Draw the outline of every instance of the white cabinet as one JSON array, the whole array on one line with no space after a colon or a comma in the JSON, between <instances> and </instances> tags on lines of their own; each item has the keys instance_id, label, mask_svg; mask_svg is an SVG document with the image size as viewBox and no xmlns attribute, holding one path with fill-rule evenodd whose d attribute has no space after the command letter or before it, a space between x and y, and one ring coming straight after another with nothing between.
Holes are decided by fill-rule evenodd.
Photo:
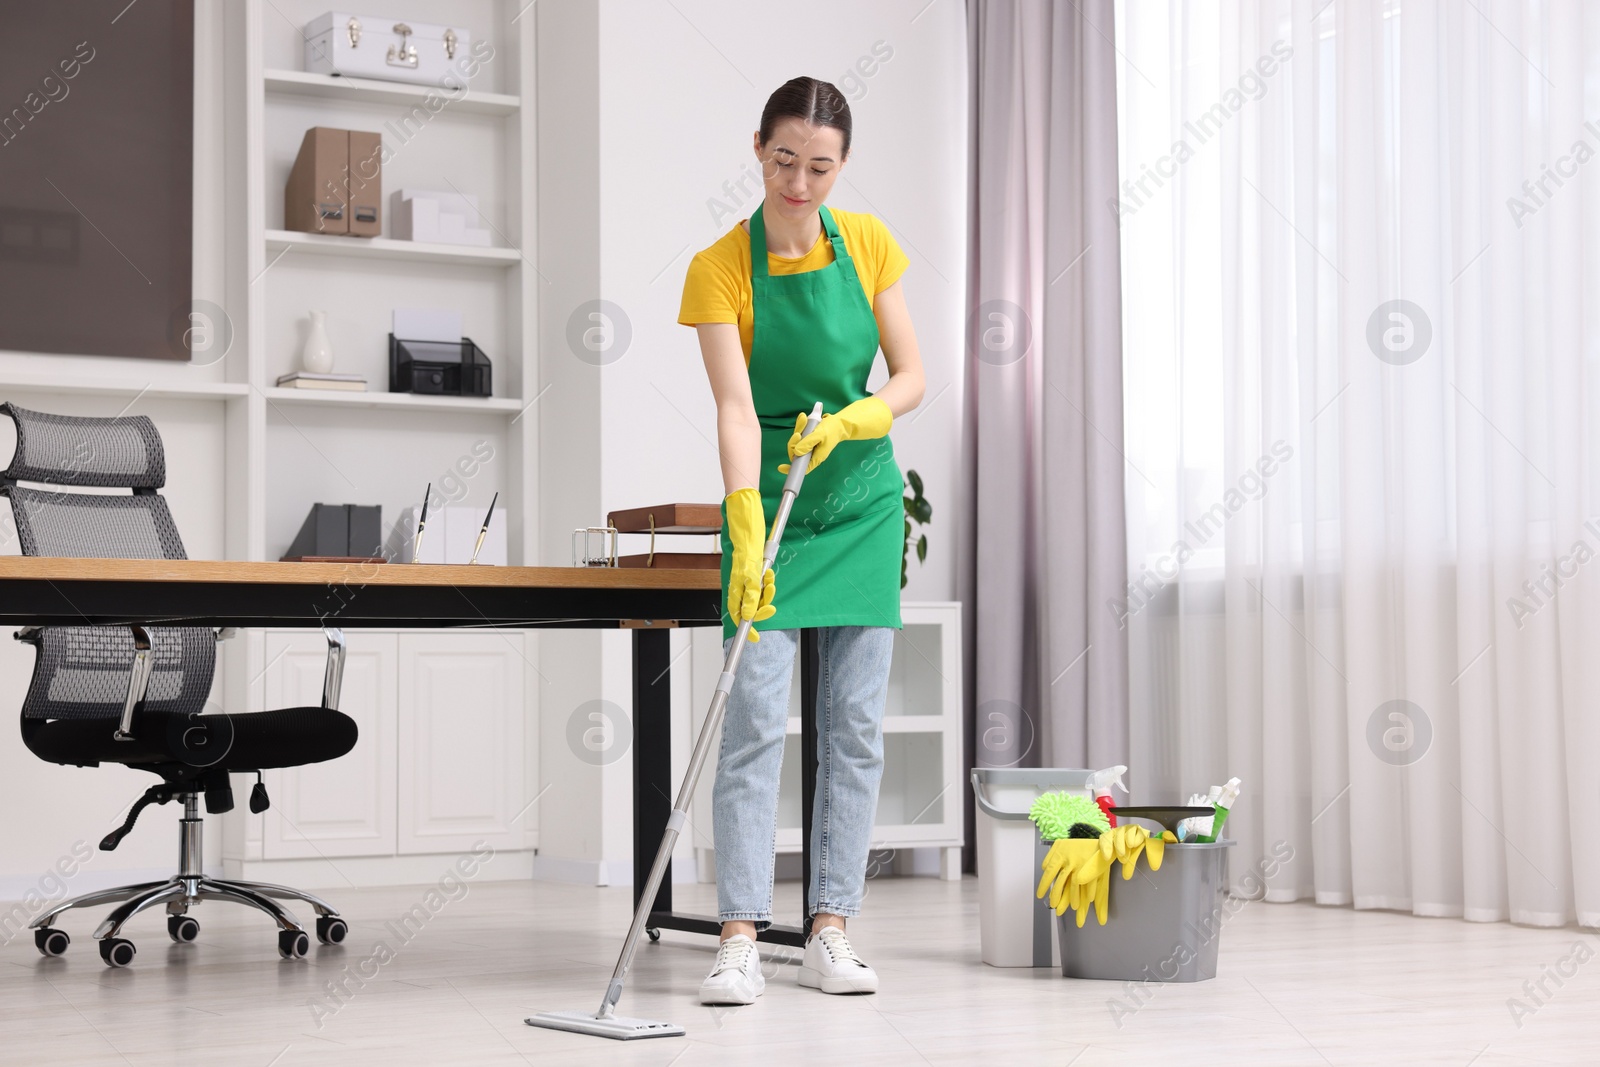
<instances>
[{"instance_id":1,"label":"white cabinet","mask_svg":"<svg viewBox=\"0 0 1600 1067\"><path fill-rule=\"evenodd\" d=\"M357 856L393 855L396 843L396 637L393 633L349 632L340 710L355 720L360 735L355 749L338 760L263 772L272 805L262 825L262 856L267 859L309 858L328 855ZM265 636L264 709L320 706L328 643L319 631L269 631Z\"/></svg>"},{"instance_id":2,"label":"white cabinet","mask_svg":"<svg viewBox=\"0 0 1600 1067\"><path fill-rule=\"evenodd\" d=\"M443 633L399 636L398 775L402 787L399 796L398 850L403 853L467 850L484 840L497 849L519 848L523 831L511 822L524 805L523 684L522 634Z\"/></svg>"},{"instance_id":3,"label":"white cabinet","mask_svg":"<svg viewBox=\"0 0 1600 1067\"><path fill-rule=\"evenodd\" d=\"M960 602L902 602L902 630L896 634L884 714L884 767L872 837L872 849L939 848L941 877L958 878L966 793L961 776L962 737L961 610ZM797 660L791 688L790 715L780 775L777 852L798 854L802 849L801 768L801 671ZM720 628L696 629L694 729L698 730L722 664ZM716 755L714 751L696 791L694 821L706 831L696 841L709 841L712 822L711 793ZM715 869L710 849L701 849L701 870Z\"/></svg>"},{"instance_id":4,"label":"white cabinet","mask_svg":"<svg viewBox=\"0 0 1600 1067\"><path fill-rule=\"evenodd\" d=\"M526 832L516 820L523 809L527 773L524 634L349 630L340 709L357 721L360 738L351 753L331 762L265 772L272 807L260 820L260 860L401 856L456 852L486 843L501 851L526 848ZM262 709L319 705L327 646L320 632L268 630L263 635Z\"/></svg>"}]
</instances>

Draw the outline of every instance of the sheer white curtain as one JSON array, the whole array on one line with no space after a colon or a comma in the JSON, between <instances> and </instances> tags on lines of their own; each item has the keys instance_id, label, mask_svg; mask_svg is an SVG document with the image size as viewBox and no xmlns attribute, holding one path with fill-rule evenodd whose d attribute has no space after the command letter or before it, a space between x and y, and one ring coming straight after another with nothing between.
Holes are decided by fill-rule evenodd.
<instances>
[{"instance_id":1,"label":"sheer white curtain","mask_svg":"<svg viewBox=\"0 0 1600 1067\"><path fill-rule=\"evenodd\" d=\"M1260 889L1247 873L1293 849L1266 882L1266 895L1489 921L1600 925L1600 667L1600 120L1600 17L1600 7L1575 0L1118 2L1120 201L1124 310L1129 591L1105 607L1128 626L1135 799L1174 801L1237 774L1247 790L1231 821L1236 889Z\"/></svg>"}]
</instances>

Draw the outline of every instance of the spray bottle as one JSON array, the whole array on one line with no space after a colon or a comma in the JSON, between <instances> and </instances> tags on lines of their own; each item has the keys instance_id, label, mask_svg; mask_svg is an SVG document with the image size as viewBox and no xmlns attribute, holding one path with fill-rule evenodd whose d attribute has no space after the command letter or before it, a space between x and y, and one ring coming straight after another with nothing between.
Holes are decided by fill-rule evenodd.
<instances>
[{"instance_id":1,"label":"spray bottle","mask_svg":"<svg viewBox=\"0 0 1600 1067\"><path fill-rule=\"evenodd\" d=\"M1107 818L1109 825L1114 828L1118 825L1114 810L1116 805L1111 793L1111 788L1113 784L1127 794L1128 790L1121 776L1129 769L1124 765L1118 765L1096 771L1090 776L1089 785L1093 792L1095 801Z\"/></svg>"},{"instance_id":2,"label":"spray bottle","mask_svg":"<svg viewBox=\"0 0 1600 1067\"><path fill-rule=\"evenodd\" d=\"M1219 839L1231 808L1236 802L1240 793L1242 784L1241 780L1236 777L1230 779L1222 787L1215 801L1215 811L1210 832L1196 839L1202 843L1211 843Z\"/></svg>"},{"instance_id":3,"label":"spray bottle","mask_svg":"<svg viewBox=\"0 0 1600 1067\"><path fill-rule=\"evenodd\" d=\"M1208 816L1195 816L1182 820L1179 825L1178 836L1180 841L1186 841L1192 838L1196 841L1202 840L1200 835L1208 832L1208 828L1214 823L1215 813ZM1210 807L1214 809L1224 787L1213 785L1206 794L1192 794L1189 801L1189 807Z\"/></svg>"}]
</instances>

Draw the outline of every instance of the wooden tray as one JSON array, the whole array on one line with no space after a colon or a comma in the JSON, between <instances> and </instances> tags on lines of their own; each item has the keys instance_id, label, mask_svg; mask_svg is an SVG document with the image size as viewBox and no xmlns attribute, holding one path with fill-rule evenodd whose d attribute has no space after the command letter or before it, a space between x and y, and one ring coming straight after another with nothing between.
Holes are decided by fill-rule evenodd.
<instances>
[{"instance_id":1,"label":"wooden tray","mask_svg":"<svg viewBox=\"0 0 1600 1067\"><path fill-rule=\"evenodd\" d=\"M673 503L609 512L607 522L621 533L650 533L653 516L655 532L659 534L715 534L721 531L721 502L712 504Z\"/></svg>"},{"instance_id":2,"label":"wooden tray","mask_svg":"<svg viewBox=\"0 0 1600 1067\"><path fill-rule=\"evenodd\" d=\"M620 555L617 562L618 567L682 569L703 569L720 572L721 553L655 552L653 561L648 553Z\"/></svg>"}]
</instances>

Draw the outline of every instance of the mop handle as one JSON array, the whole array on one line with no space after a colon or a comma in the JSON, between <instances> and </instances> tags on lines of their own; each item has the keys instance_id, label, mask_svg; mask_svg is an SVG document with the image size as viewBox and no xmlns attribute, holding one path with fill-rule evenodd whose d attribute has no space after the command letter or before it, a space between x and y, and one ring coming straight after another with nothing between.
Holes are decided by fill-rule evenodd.
<instances>
[{"instance_id":1,"label":"mop handle","mask_svg":"<svg viewBox=\"0 0 1600 1067\"><path fill-rule=\"evenodd\" d=\"M620 999L639 939L645 928L681 828L687 822L687 811L693 792L722 720L752 619L745 618L740 621L692 754L677 798L618 961L596 1018L609 1018ZM810 452L792 458L770 536L764 547L764 571L775 563L779 544L792 505L799 492L811 458ZM822 419L822 404L818 401L806 421L804 434L811 433Z\"/></svg>"}]
</instances>

